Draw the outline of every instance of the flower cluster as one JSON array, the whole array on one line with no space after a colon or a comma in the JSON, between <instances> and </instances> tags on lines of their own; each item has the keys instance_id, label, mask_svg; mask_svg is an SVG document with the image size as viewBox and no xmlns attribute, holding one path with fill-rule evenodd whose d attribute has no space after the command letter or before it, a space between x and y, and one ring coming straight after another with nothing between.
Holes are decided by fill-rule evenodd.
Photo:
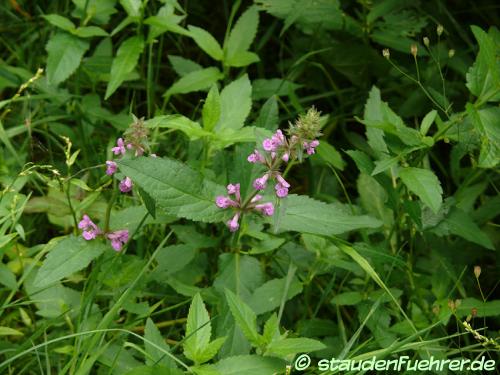
<instances>
[{"instance_id":1,"label":"flower cluster","mask_svg":"<svg viewBox=\"0 0 500 375\"><path fill-rule=\"evenodd\" d=\"M83 215L83 219L79 222L78 226L82 231L82 236L85 240L89 241L97 238L97 237L102 235L106 238L111 241L111 245L115 251L120 251L125 243L128 242L129 236L128 230L118 230L113 232L103 233L96 224L92 221L88 215Z\"/></svg>"},{"instance_id":2,"label":"flower cluster","mask_svg":"<svg viewBox=\"0 0 500 375\"><path fill-rule=\"evenodd\" d=\"M140 119L133 115L133 122L125 133L123 138L118 138L116 142L116 146L112 148L113 155L121 157L127 154L127 150L133 150L135 156L141 156L150 149L148 142L149 129L144 124L144 119ZM133 187L133 182L129 177L125 177L119 184L119 188L122 193L127 193L131 191ZM112 176L117 170L117 163L109 159L106 163L106 174ZM156 154L151 154L150 157L156 157Z\"/></svg>"},{"instance_id":3,"label":"flower cluster","mask_svg":"<svg viewBox=\"0 0 500 375\"><path fill-rule=\"evenodd\" d=\"M286 181L281 172L281 167L291 161L302 161L305 155L314 155L315 149L319 146L319 142L316 138L320 136L320 114L313 106L306 114L299 117L294 124L290 124L287 138L279 128L270 138L263 139L262 150L255 149L247 158L248 162L264 166L265 171L261 177L256 178L253 182L253 187L255 191L249 201L242 204L241 201L239 184L234 185L230 184L227 188L229 195L235 195L234 199L223 196L216 197L216 205L221 209L232 208L237 212L227 224L232 233L239 228L238 222L242 212L256 210L268 216L272 216L274 212L274 207L272 203L256 204L262 197L258 192L265 190L269 181L274 181L274 187L275 195L279 198L284 198L288 195L291 184Z\"/></svg>"},{"instance_id":4,"label":"flower cluster","mask_svg":"<svg viewBox=\"0 0 500 375\"><path fill-rule=\"evenodd\" d=\"M235 212L234 216L226 223L230 231L234 232L239 229L239 222L242 212L248 212L253 211L258 212L266 216L272 216L274 212L274 206L271 202L263 203L257 203L262 199L262 195L256 194L247 202L242 202L240 191L240 184L229 184L227 187L227 192L228 196L218 196L216 199L216 205L220 208L224 209L229 208L233 208Z\"/></svg>"}]
</instances>

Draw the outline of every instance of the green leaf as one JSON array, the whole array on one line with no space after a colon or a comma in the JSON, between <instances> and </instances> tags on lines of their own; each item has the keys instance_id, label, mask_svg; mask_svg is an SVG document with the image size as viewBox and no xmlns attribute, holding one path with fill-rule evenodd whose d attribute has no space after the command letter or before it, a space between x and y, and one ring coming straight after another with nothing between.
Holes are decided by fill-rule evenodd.
<instances>
[{"instance_id":1,"label":"green leaf","mask_svg":"<svg viewBox=\"0 0 500 375\"><path fill-rule=\"evenodd\" d=\"M168 59L176 73L181 76L184 76L188 74L197 70L203 70L203 67L197 63L193 61L180 56L173 55L169 55Z\"/></svg>"},{"instance_id":2,"label":"green leaf","mask_svg":"<svg viewBox=\"0 0 500 375\"><path fill-rule=\"evenodd\" d=\"M195 140L205 136L213 136L210 132L205 131L197 122L192 121L186 117L179 115L164 115L162 116L157 116L145 122L145 125L152 128L167 128L172 129L179 130L185 133L191 140Z\"/></svg>"},{"instance_id":3,"label":"green leaf","mask_svg":"<svg viewBox=\"0 0 500 375\"><path fill-rule=\"evenodd\" d=\"M246 304L235 294L226 288L225 293L228 304L236 323L240 328L247 339L256 346L260 345L261 340L261 336L257 333L256 315L252 309Z\"/></svg>"},{"instance_id":4,"label":"green leaf","mask_svg":"<svg viewBox=\"0 0 500 375\"><path fill-rule=\"evenodd\" d=\"M426 114L422 121L420 128L420 133L425 136L427 133L429 129L434 122L437 115L437 111L436 110L432 110Z\"/></svg>"},{"instance_id":5,"label":"green leaf","mask_svg":"<svg viewBox=\"0 0 500 375\"><path fill-rule=\"evenodd\" d=\"M206 362L210 360L217 354L224 343L225 343L226 337L220 337L210 342L203 352L199 353L198 361L196 362L201 363L202 363Z\"/></svg>"},{"instance_id":6,"label":"green leaf","mask_svg":"<svg viewBox=\"0 0 500 375\"><path fill-rule=\"evenodd\" d=\"M78 17L87 22L91 20L99 24L107 24L109 21L111 15L117 12L115 8L116 0L72 0L75 5L76 9L72 12L72 16Z\"/></svg>"},{"instance_id":7,"label":"green leaf","mask_svg":"<svg viewBox=\"0 0 500 375\"><path fill-rule=\"evenodd\" d=\"M287 96L291 93L293 93L299 88L303 86L288 80L277 78L273 78L271 79L257 79L252 81L252 87L253 89L252 96L254 100L265 99L271 98L273 96Z\"/></svg>"},{"instance_id":8,"label":"green leaf","mask_svg":"<svg viewBox=\"0 0 500 375\"><path fill-rule=\"evenodd\" d=\"M80 237L69 236L59 241L47 256L37 274L34 284L38 287L44 287L71 275L83 269L94 259L100 256L108 247L97 240L87 241Z\"/></svg>"},{"instance_id":9,"label":"green leaf","mask_svg":"<svg viewBox=\"0 0 500 375\"><path fill-rule=\"evenodd\" d=\"M496 101L500 101L500 60L497 58L500 53L500 46L495 40L493 36L492 31L488 34L477 26L471 26L472 31L479 45L479 52L475 62L466 75L466 85L471 93L476 96L480 102Z\"/></svg>"},{"instance_id":10,"label":"green leaf","mask_svg":"<svg viewBox=\"0 0 500 375\"><path fill-rule=\"evenodd\" d=\"M183 343L184 351L186 357L198 363L199 361L200 354L206 350L209 344L211 335L211 325L208 312L199 293L197 293L194 297L190 306L187 321L185 339Z\"/></svg>"},{"instance_id":11,"label":"green leaf","mask_svg":"<svg viewBox=\"0 0 500 375\"><path fill-rule=\"evenodd\" d=\"M10 327L0 326L0 336L22 336L24 335L21 331L11 328Z\"/></svg>"},{"instance_id":12,"label":"green leaf","mask_svg":"<svg viewBox=\"0 0 500 375\"><path fill-rule=\"evenodd\" d=\"M50 83L57 85L66 80L79 66L83 56L89 47L89 43L67 33L59 33L52 36L47 44L46 48L48 53L47 64L47 76Z\"/></svg>"},{"instance_id":13,"label":"green leaf","mask_svg":"<svg viewBox=\"0 0 500 375\"><path fill-rule=\"evenodd\" d=\"M330 236L335 235L362 228L376 228L380 227L382 223L378 220L369 216L360 216L350 214L347 210L341 209L338 205L328 204L315 200L306 196L294 195L289 195L285 201L282 200L284 206L285 214L281 217L277 228L281 231L293 231Z\"/></svg>"},{"instance_id":14,"label":"green leaf","mask_svg":"<svg viewBox=\"0 0 500 375\"><path fill-rule=\"evenodd\" d=\"M209 55L209 56L218 61L221 61L223 57L223 52L221 47L217 40L213 37L210 33L203 29L195 26L188 25L189 34L200 48Z\"/></svg>"},{"instance_id":15,"label":"green leaf","mask_svg":"<svg viewBox=\"0 0 500 375\"><path fill-rule=\"evenodd\" d=\"M120 46L117 52L117 54L113 61L110 74L110 80L106 90L105 99L108 99L118 88L126 78L134 69L137 64L139 57L143 51L144 47L144 42L142 38L138 36L133 36L124 41Z\"/></svg>"},{"instance_id":16,"label":"green leaf","mask_svg":"<svg viewBox=\"0 0 500 375\"><path fill-rule=\"evenodd\" d=\"M267 282L256 289L249 301L249 304L255 313L259 315L273 310L279 307L283 299L286 288L287 279L285 276L284 278L274 279ZM286 302L302 292L302 285L298 280L294 278L288 287L287 294L285 300Z\"/></svg>"},{"instance_id":17,"label":"green leaf","mask_svg":"<svg viewBox=\"0 0 500 375\"><path fill-rule=\"evenodd\" d=\"M218 131L229 129L237 130L243 127L245 121L250 112L252 103L251 96L252 88L247 75L246 74L232 82L223 89L220 96L221 104L221 116L215 128Z\"/></svg>"},{"instance_id":18,"label":"green leaf","mask_svg":"<svg viewBox=\"0 0 500 375\"><path fill-rule=\"evenodd\" d=\"M277 100L275 96L271 96L264 104L259 112L259 116L255 122L255 126L273 131L277 129L279 120L279 112Z\"/></svg>"},{"instance_id":19,"label":"green leaf","mask_svg":"<svg viewBox=\"0 0 500 375\"><path fill-rule=\"evenodd\" d=\"M481 137L480 155L479 156L478 166L482 168L495 168L500 162L500 128L499 124L500 108L496 107L488 107L477 111L474 106L469 103L466 106L466 110L470 117L474 127L479 133Z\"/></svg>"},{"instance_id":20,"label":"green leaf","mask_svg":"<svg viewBox=\"0 0 500 375\"><path fill-rule=\"evenodd\" d=\"M231 31L228 40L225 50L226 54L224 58L224 64L231 66L245 66L253 62L258 60L257 55L257 60L253 60L248 58L242 57L249 48L255 38L258 26L259 20L258 10L256 6L251 6L240 17ZM245 58L248 63L244 62Z\"/></svg>"},{"instance_id":21,"label":"green leaf","mask_svg":"<svg viewBox=\"0 0 500 375\"><path fill-rule=\"evenodd\" d=\"M141 15L142 1L140 0L120 0L120 3L123 7L128 15L129 16L133 18L139 18Z\"/></svg>"},{"instance_id":22,"label":"green leaf","mask_svg":"<svg viewBox=\"0 0 500 375\"><path fill-rule=\"evenodd\" d=\"M210 90L204 103L202 111L203 125L204 129L210 131L214 128L220 117L221 109L220 97L218 89L216 85L213 85Z\"/></svg>"},{"instance_id":23,"label":"green leaf","mask_svg":"<svg viewBox=\"0 0 500 375\"><path fill-rule=\"evenodd\" d=\"M104 30L99 27L95 26L83 26L85 27L80 27L75 30L74 30L73 34L79 37L84 38L88 38L96 36L108 36L108 33Z\"/></svg>"},{"instance_id":24,"label":"green leaf","mask_svg":"<svg viewBox=\"0 0 500 375\"><path fill-rule=\"evenodd\" d=\"M319 145L316 149L317 153L326 163L335 168L339 170L343 170L345 166L345 163L340 153L336 149L335 147L330 144L326 141L321 141Z\"/></svg>"},{"instance_id":25,"label":"green leaf","mask_svg":"<svg viewBox=\"0 0 500 375\"><path fill-rule=\"evenodd\" d=\"M315 351L322 350L326 348L326 346L320 342L316 340L308 338L287 338L278 340L271 342L268 346L266 350L266 355L272 355L280 357L286 357L300 353L307 353Z\"/></svg>"},{"instance_id":26,"label":"green leaf","mask_svg":"<svg viewBox=\"0 0 500 375\"><path fill-rule=\"evenodd\" d=\"M15 275L7 266L2 263L0 263L0 284L1 284L7 287L8 289L12 290L16 290L17 288L17 283ZM0 241L1 243L1 239L0 237Z\"/></svg>"},{"instance_id":27,"label":"green leaf","mask_svg":"<svg viewBox=\"0 0 500 375\"><path fill-rule=\"evenodd\" d=\"M224 194L225 188L204 178L201 174L178 161L166 158L156 158L141 157L134 159L123 159L118 162L120 170L151 196L156 201L158 210L163 210L166 214L198 221L209 222L219 222L226 218L226 212L215 205L215 199L217 195Z\"/></svg>"},{"instance_id":28,"label":"green leaf","mask_svg":"<svg viewBox=\"0 0 500 375\"><path fill-rule=\"evenodd\" d=\"M164 94L164 96L169 97L175 94L184 94L192 92L204 90L210 87L219 80L223 78L223 74L217 68L213 67L209 67L201 70L197 70L189 73L185 75L173 84Z\"/></svg>"},{"instance_id":29,"label":"green leaf","mask_svg":"<svg viewBox=\"0 0 500 375\"><path fill-rule=\"evenodd\" d=\"M256 62L260 61L259 57L256 53L248 51L243 51L235 53L230 60L227 61L227 65L234 67L244 67Z\"/></svg>"},{"instance_id":30,"label":"green leaf","mask_svg":"<svg viewBox=\"0 0 500 375\"><path fill-rule=\"evenodd\" d=\"M193 260L196 254L196 249L192 245L186 244L177 244L175 245L168 246L163 249L159 253L156 258L158 265L155 271L159 272L163 275L169 275L177 272L181 270Z\"/></svg>"},{"instance_id":31,"label":"green leaf","mask_svg":"<svg viewBox=\"0 0 500 375\"><path fill-rule=\"evenodd\" d=\"M439 212L442 202L442 193L443 193L440 182L432 170L410 167L400 169L399 176L408 189L417 195L421 200L425 204L435 213Z\"/></svg>"},{"instance_id":32,"label":"green leaf","mask_svg":"<svg viewBox=\"0 0 500 375\"><path fill-rule=\"evenodd\" d=\"M450 233L454 234L479 245L492 250L496 250L492 242L486 233L482 231L476 223L471 219L469 215L460 209L456 208L453 208L450 213L439 226L444 226L448 229Z\"/></svg>"},{"instance_id":33,"label":"green leaf","mask_svg":"<svg viewBox=\"0 0 500 375\"><path fill-rule=\"evenodd\" d=\"M160 365L164 366L168 368L172 367L176 367L175 363L170 357L165 354L165 352L170 352L170 348L166 343L160 332L152 320L148 318L145 326L144 333L144 337L147 341L144 342L146 355L145 361L146 365L152 366L155 365ZM147 342L149 341L159 347L163 349L163 351L159 349L150 343Z\"/></svg>"},{"instance_id":34,"label":"green leaf","mask_svg":"<svg viewBox=\"0 0 500 375\"><path fill-rule=\"evenodd\" d=\"M73 32L75 30L75 26L73 22L67 18L57 14L48 14L41 16L44 18L51 24L61 29L69 32Z\"/></svg>"},{"instance_id":35,"label":"green leaf","mask_svg":"<svg viewBox=\"0 0 500 375\"><path fill-rule=\"evenodd\" d=\"M363 297L361 293L359 292L346 292L336 295L331 301L331 303L338 305L355 305L362 301Z\"/></svg>"},{"instance_id":36,"label":"green leaf","mask_svg":"<svg viewBox=\"0 0 500 375\"><path fill-rule=\"evenodd\" d=\"M281 373L285 367L285 363L277 358L257 356L258 355L242 355L238 356L228 357L223 359L214 365L214 368L222 375L273 375Z\"/></svg>"}]
</instances>

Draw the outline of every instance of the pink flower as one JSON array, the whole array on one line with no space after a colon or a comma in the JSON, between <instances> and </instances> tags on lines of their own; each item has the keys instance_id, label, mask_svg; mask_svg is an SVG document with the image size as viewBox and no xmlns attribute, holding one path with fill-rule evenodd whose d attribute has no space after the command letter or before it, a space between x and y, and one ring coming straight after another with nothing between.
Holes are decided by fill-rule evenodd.
<instances>
[{"instance_id":1,"label":"pink flower","mask_svg":"<svg viewBox=\"0 0 500 375\"><path fill-rule=\"evenodd\" d=\"M239 228L239 224L238 222L240 214L238 211L233 217L233 218L226 223L230 231L233 232L237 231Z\"/></svg>"},{"instance_id":2,"label":"pink flower","mask_svg":"<svg viewBox=\"0 0 500 375\"><path fill-rule=\"evenodd\" d=\"M276 194L279 198L283 198L287 196L288 194L288 187L285 186L280 183L279 183L275 185Z\"/></svg>"},{"instance_id":3,"label":"pink flower","mask_svg":"<svg viewBox=\"0 0 500 375\"><path fill-rule=\"evenodd\" d=\"M318 140L314 140L310 142L304 142L303 145L304 149L306 149L307 154L310 155L314 154L315 152L315 148L319 145L319 141Z\"/></svg>"},{"instance_id":4,"label":"pink flower","mask_svg":"<svg viewBox=\"0 0 500 375\"><path fill-rule=\"evenodd\" d=\"M281 130L279 129L278 129L271 139L276 149L279 145L280 146L285 144L285 138Z\"/></svg>"},{"instance_id":5,"label":"pink flower","mask_svg":"<svg viewBox=\"0 0 500 375\"><path fill-rule=\"evenodd\" d=\"M267 216L272 216L274 213L274 205L270 202L262 204L260 204L255 206L255 209L260 212Z\"/></svg>"},{"instance_id":6,"label":"pink flower","mask_svg":"<svg viewBox=\"0 0 500 375\"><path fill-rule=\"evenodd\" d=\"M89 240L95 239L97 235L101 233L99 229L96 224L92 222L88 215L84 215L81 221L79 222L78 227L83 230L82 235L84 239L88 241Z\"/></svg>"},{"instance_id":7,"label":"pink flower","mask_svg":"<svg viewBox=\"0 0 500 375\"><path fill-rule=\"evenodd\" d=\"M265 189L267 181L269 177L269 174L267 173L260 178L255 179L253 185L253 187L257 190L261 190Z\"/></svg>"},{"instance_id":8,"label":"pink flower","mask_svg":"<svg viewBox=\"0 0 500 375\"><path fill-rule=\"evenodd\" d=\"M123 154L121 155L125 155L126 151L125 144L122 138L118 138L117 141L117 146L112 148L112 152L116 155ZM127 145L127 149L128 147L130 145Z\"/></svg>"},{"instance_id":9,"label":"pink flower","mask_svg":"<svg viewBox=\"0 0 500 375\"><path fill-rule=\"evenodd\" d=\"M231 184L227 185L227 192L229 195L234 194L236 198L237 201L239 202L241 198L240 193L240 184L238 183L236 184Z\"/></svg>"},{"instance_id":10,"label":"pink flower","mask_svg":"<svg viewBox=\"0 0 500 375\"><path fill-rule=\"evenodd\" d=\"M254 150L254 152L248 156L247 160L251 163L258 163L256 162L262 163L265 161L264 157L260 154L258 150Z\"/></svg>"},{"instance_id":11,"label":"pink flower","mask_svg":"<svg viewBox=\"0 0 500 375\"><path fill-rule=\"evenodd\" d=\"M273 141L270 139L268 138L263 141L262 145L265 151L274 151L275 149L275 147Z\"/></svg>"},{"instance_id":12,"label":"pink flower","mask_svg":"<svg viewBox=\"0 0 500 375\"><path fill-rule=\"evenodd\" d=\"M121 192L126 193L131 191L133 186L133 182L132 181L129 177L125 177L119 184L119 188Z\"/></svg>"},{"instance_id":13,"label":"pink flower","mask_svg":"<svg viewBox=\"0 0 500 375\"><path fill-rule=\"evenodd\" d=\"M238 206L237 202L236 202L229 198L224 196L218 196L216 199L216 205L220 208L224 209L229 207L231 206L236 207Z\"/></svg>"},{"instance_id":14,"label":"pink flower","mask_svg":"<svg viewBox=\"0 0 500 375\"><path fill-rule=\"evenodd\" d=\"M129 234L128 230L117 230L119 231L112 232L107 234L106 236L111 242L112 248L116 251L120 251L125 243L127 242L129 238Z\"/></svg>"},{"instance_id":15,"label":"pink flower","mask_svg":"<svg viewBox=\"0 0 500 375\"><path fill-rule=\"evenodd\" d=\"M288 162L289 160L290 154L287 152L285 152L282 157L282 159L284 162Z\"/></svg>"},{"instance_id":16,"label":"pink flower","mask_svg":"<svg viewBox=\"0 0 500 375\"><path fill-rule=\"evenodd\" d=\"M257 194L251 199L251 203L254 203L262 199L262 195Z\"/></svg>"},{"instance_id":17,"label":"pink flower","mask_svg":"<svg viewBox=\"0 0 500 375\"><path fill-rule=\"evenodd\" d=\"M279 174L275 176L277 177L276 178L280 184L284 187L289 188L290 186L290 184Z\"/></svg>"},{"instance_id":18,"label":"pink flower","mask_svg":"<svg viewBox=\"0 0 500 375\"><path fill-rule=\"evenodd\" d=\"M106 161L106 167L107 165L106 174L108 175L112 175L116 172L117 168L117 164L113 161L108 161L110 160Z\"/></svg>"}]
</instances>

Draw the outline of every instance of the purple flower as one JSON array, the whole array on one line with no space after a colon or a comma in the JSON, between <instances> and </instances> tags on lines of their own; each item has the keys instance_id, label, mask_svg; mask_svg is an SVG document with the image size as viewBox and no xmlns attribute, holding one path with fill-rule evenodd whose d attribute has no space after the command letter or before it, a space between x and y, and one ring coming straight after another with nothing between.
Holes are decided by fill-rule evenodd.
<instances>
[{"instance_id":1,"label":"purple flower","mask_svg":"<svg viewBox=\"0 0 500 375\"><path fill-rule=\"evenodd\" d=\"M305 142L304 141L303 146L309 156L315 153L315 148L319 145L319 141L318 140L314 140L310 142Z\"/></svg>"},{"instance_id":2,"label":"purple flower","mask_svg":"<svg viewBox=\"0 0 500 375\"><path fill-rule=\"evenodd\" d=\"M260 204L255 206L255 210L256 210L262 213L267 216L272 216L274 213L274 205L270 202L262 204Z\"/></svg>"},{"instance_id":3,"label":"purple flower","mask_svg":"<svg viewBox=\"0 0 500 375\"><path fill-rule=\"evenodd\" d=\"M281 185L287 188L291 187L290 186L290 185L279 173L278 175L277 173L276 178Z\"/></svg>"},{"instance_id":4,"label":"purple flower","mask_svg":"<svg viewBox=\"0 0 500 375\"><path fill-rule=\"evenodd\" d=\"M92 222L88 215L83 215L83 219L79 222L78 227L83 230L82 235L84 239L88 241L89 240L95 239L97 235L101 233L99 229L96 224Z\"/></svg>"},{"instance_id":5,"label":"purple flower","mask_svg":"<svg viewBox=\"0 0 500 375\"><path fill-rule=\"evenodd\" d=\"M264 157L260 154L258 150L254 150L254 152L248 156L247 160L251 163L258 163L256 162L262 163L265 161Z\"/></svg>"},{"instance_id":6,"label":"purple flower","mask_svg":"<svg viewBox=\"0 0 500 375\"><path fill-rule=\"evenodd\" d=\"M227 185L227 192L229 195L234 194L238 203L241 199L240 192L240 184L238 183L236 184L231 184Z\"/></svg>"},{"instance_id":7,"label":"purple flower","mask_svg":"<svg viewBox=\"0 0 500 375\"><path fill-rule=\"evenodd\" d=\"M286 197L288 194L288 187L285 186L280 183L279 183L275 185L275 188L277 197L282 198Z\"/></svg>"},{"instance_id":8,"label":"purple flower","mask_svg":"<svg viewBox=\"0 0 500 375\"><path fill-rule=\"evenodd\" d=\"M289 160L290 154L287 152L285 152L282 157L282 159L284 162L288 162Z\"/></svg>"},{"instance_id":9,"label":"purple flower","mask_svg":"<svg viewBox=\"0 0 500 375\"><path fill-rule=\"evenodd\" d=\"M126 193L131 191L133 186L133 182L132 181L129 177L125 177L119 184L119 188L122 193Z\"/></svg>"},{"instance_id":10,"label":"purple flower","mask_svg":"<svg viewBox=\"0 0 500 375\"><path fill-rule=\"evenodd\" d=\"M265 189L267 181L269 177L269 174L267 173L260 178L255 179L253 185L253 187L257 190L261 190Z\"/></svg>"},{"instance_id":11,"label":"purple flower","mask_svg":"<svg viewBox=\"0 0 500 375\"><path fill-rule=\"evenodd\" d=\"M237 202L236 202L229 198L224 196L218 196L216 199L216 205L220 208L224 209L229 207L231 206L236 207L238 206Z\"/></svg>"},{"instance_id":12,"label":"purple flower","mask_svg":"<svg viewBox=\"0 0 500 375\"><path fill-rule=\"evenodd\" d=\"M276 149L279 145L280 146L285 144L285 137L280 129L278 129L271 139Z\"/></svg>"},{"instance_id":13,"label":"purple flower","mask_svg":"<svg viewBox=\"0 0 500 375\"><path fill-rule=\"evenodd\" d=\"M117 230L119 231L112 232L107 234L106 236L111 242L112 248L116 251L120 251L125 243L127 242L129 238L129 234L128 230Z\"/></svg>"},{"instance_id":14,"label":"purple flower","mask_svg":"<svg viewBox=\"0 0 500 375\"><path fill-rule=\"evenodd\" d=\"M233 217L233 218L226 223L230 231L233 232L237 231L239 229L239 225L238 221L240 216L240 214L238 211Z\"/></svg>"},{"instance_id":15,"label":"purple flower","mask_svg":"<svg viewBox=\"0 0 500 375\"><path fill-rule=\"evenodd\" d=\"M126 151L125 144L122 138L118 138L117 141L117 146L112 148L112 152L116 155L123 154L121 155L125 155ZM127 145L127 149L128 147L130 145Z\"/></svg>"},{"instance_id":16,"label":"purple flower","mask_svg":"<svg viewBox=\"0 0 500 375\"><path fill-rule=\"evenodd\" d=\"M265 151L274 151L275 149L275 147L273 141L270 139L268 138L263 141L262 145Z\"/></svg>"},{"instance_id":17,"label":"purple flower","mask_svg":"<svg viewBox=\"0 0 500 375\"><path fill-rule=\"evenodd\" d=\"M251 201L249 202L254 203L262 199L262 195L256 194L251 200Z\"/></svg>"},{"instance_id":18,"label":"purple flower","mask_svg":"<svg viewBox=\"0 0 500 375\"><path fill-rule=\"evenodd\" d=\"M108 161L110 160L106 161L106 167L107 165L106 174L108 175L112 175L116 172L117 168L117 164L113 161Z\"/></svg>"}]
</instances>

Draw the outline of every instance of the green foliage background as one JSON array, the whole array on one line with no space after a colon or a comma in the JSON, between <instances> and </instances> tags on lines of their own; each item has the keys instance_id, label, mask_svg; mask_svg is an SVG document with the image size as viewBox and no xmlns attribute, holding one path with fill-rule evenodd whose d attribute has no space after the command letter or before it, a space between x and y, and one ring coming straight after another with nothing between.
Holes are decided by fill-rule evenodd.
<instances>
[{"instance_id":1,"label":"green foliage background","mask_svg":"<svg viewBox=\"0 0 500 375\"><path fill-rule=\"evenodd\" d=\"M308 373L318 373L314 360L333 357L342 359L393 358L404 354L413 359L464 357L498 359L499 306L498 286L500 119L500 41L498 4L493 1L416 1L258 0L252 1L99 0L33 1L10 0L0 4L0 371L7 374L273 374L285 374L298 353L310 353L313 363ZM273 218L245 217L238 234L232 235L224 225L229 215L215 206L214 201L228 183L240 182L245 196L260 171L245 158L278 127L284 129L312 105L321 111L322 136L316 155L286 170L292 193L280 203ZM111 159L111 148L132 121L131 113L143 118L150 132L149 147L159 158L125 158L120 161L118 177L130 176L135 184L133 195L116 194L117 180L104 175L104 161ZM118 254L99 241L83 241L76 225L84 213L113 230L127 228L133 240Z\"/></svg>"}]
</instances>

